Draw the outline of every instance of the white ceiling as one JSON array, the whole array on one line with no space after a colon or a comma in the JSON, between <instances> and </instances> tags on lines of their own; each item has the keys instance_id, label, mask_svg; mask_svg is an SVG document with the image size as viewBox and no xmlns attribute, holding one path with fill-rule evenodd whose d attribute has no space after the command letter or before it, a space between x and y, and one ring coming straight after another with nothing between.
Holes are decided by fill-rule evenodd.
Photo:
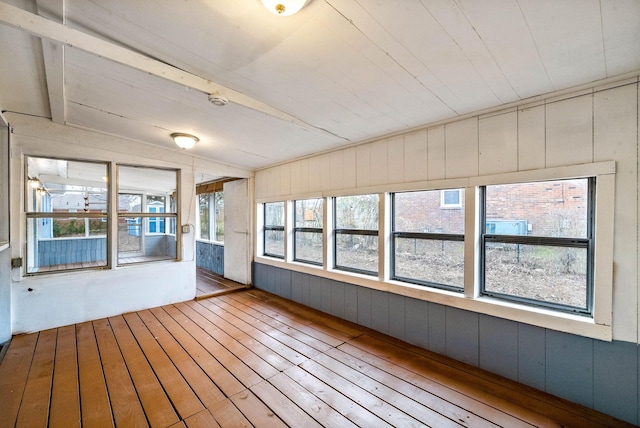
<instances>
[{"instance_id":1,"label":"white ceiling","mask_svg":"<svg viewBox=\"0 0 640 428\"><path fill-rule=\"evenodd\" d=\"M280 18L266 11L258 0L11 0L0 3L0 109L51 118L56 122L91 129L172 149L171 132L191 132L200 138L193 155L251 170L312 153L324 151L562 89L640 70L640 0L312 0L298 15ZM40 15L58 23L50 27L25 15L33 27L17 28L21 16L14 11ZM232 102L221 108L208 103L207 92L218 91Z\"/></svg>"}]
</instances>

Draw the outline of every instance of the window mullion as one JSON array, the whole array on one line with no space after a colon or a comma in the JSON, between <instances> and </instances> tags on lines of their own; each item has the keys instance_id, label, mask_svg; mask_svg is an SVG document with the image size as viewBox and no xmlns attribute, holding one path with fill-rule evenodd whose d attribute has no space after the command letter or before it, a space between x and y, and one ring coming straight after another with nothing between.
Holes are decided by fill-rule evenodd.
<instances>
[{"instance_id":1,"label":"window mullion","mask_svg":"<svg viewBox=\"0 0 640 428\"><path fill-rule=\"evenodd\" d=\"M464 267L464 293L465 297L474 299L480 295L481 275L482 264L481 263L481 238L482 232L481 228L484 215L482 194L480 187L467 187L464 192L465 196L465 224Z\"/></svg>"},{"instance_id":2,"label":"window mullion","mask_svg":"<svg viewBox=\"0 0 640 428\"><path fill-rule=\"evenodd\" d=\"M378 271L379 281L386 281L390 279L392 274L392 267L391 263L392 239L391 194L388 193L379 195L379 214L378 218L379 222L378 229L379 230L378 237L379 256L378 260L379 264Z\"/></svg>"}]
</instances>

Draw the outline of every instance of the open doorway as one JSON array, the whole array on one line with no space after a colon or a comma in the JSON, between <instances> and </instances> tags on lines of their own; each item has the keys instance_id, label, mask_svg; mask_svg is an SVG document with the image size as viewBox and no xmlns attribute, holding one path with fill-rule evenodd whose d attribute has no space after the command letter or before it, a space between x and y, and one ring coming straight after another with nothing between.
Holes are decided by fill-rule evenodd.
<instances>
[{"instance_id":1,"label":"open doorway","mask_svg":"<svg viewBox=\"0 0 640 428\"><path fill-rule=\"evenodd\" d=\"M250 207L248 188L249 179L222 179L196 185L197 205L196 250L196 298L218 294L246 287L250 284L250 241L249 237Z\"/></svg>"}]
</instances>

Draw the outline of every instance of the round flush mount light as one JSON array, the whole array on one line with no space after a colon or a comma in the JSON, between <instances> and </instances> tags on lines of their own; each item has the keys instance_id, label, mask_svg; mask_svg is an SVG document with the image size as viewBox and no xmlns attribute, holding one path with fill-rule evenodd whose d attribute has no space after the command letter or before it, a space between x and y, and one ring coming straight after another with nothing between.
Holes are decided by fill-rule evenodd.
<instances>
[{"instance_id":1,"label":"round flush mount light","mask_svg":"<svg viewBox=\"0 0 640 428\"><path fill-rule=\"evenodd\" d=\"M276 15L283 16L288 16L292 15L296 13L304 7L310 0L261 0L262 4L272 13Z\"/></svg>"},{"instance_id":2,"label":"round flush mount light","mask_svg":"<svg viewBox=\"0 0 640 428\"><path fill-rule=\"evenodd\" d=\"M199 140L198 138L190 134L182 133L172 133L171 136L177 146L183 149L190 149L194 147L194 146Z\"/></svg>"}]
</instances>

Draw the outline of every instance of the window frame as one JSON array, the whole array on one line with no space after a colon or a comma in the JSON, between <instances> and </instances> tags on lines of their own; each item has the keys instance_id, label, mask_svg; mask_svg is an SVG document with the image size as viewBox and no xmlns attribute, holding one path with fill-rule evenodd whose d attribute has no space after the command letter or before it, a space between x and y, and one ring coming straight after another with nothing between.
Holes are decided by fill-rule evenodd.
<instances>
[{"instance_id":1,"label":"window frame","mask_svg":"<svg viewBox=\"0 0 640 428\"><path fill-rule=\"evenodd\" d=\"M337 270L355 273L364 275L377 277L379 274L379 269L374 271L346 266L338 264L338 238L340 235L351 236L370 236L379 238L379 230L367 229L341 228L337 228L338 220L338 208L337 199L344 197L375 195L378 197L378 227L379 229L381 215L380 210L380 200L382 199L378 193L359 194L340 196L332 196L332 211L333 227L332 232L333 238L332 242L333 256L333 268ZM380 258L384 256L378 243L378 267L380 264Z\"/></svg>"},{"instance_id":2,"label":"window frame","mask_svg":"<svg viewBox=\"0 0 640 428\"><path fill-rule=\"evenodd\" d=\"M222 245L224 244L224 232L222 233L223 238L221 241L217 227L220 216L216 210L218 195L222 195L222 212L224 212L224 193L222 190L198 194L197 224L198 224L197 240L211 242ZM208 214L208 218L207 225L208 229L206 238L202 236L202 230L201 207L204 206L200 203L202 199L206 199ZM222 224L224 230L224 214L222 214L223 219Z\"/></svg>"},{"instance_id":3,"label":"window frame","mask_svg":"<svg viewBox=\"0 0 640 428\"><path fill-rule=\"evenodd\" d=\"M75 271L83 271L109 268L112 264L109 246L111 231L109 219L111 211L111 189L109 185L111 174L110 162L72 158L62 158L49 156L31 155L24 154L24 208L27 236L25 241L26 251L25 256L26 260L24 276L35 276L49 274L65 273ZM41 192L46 191L41 181L29 175L29 162L30 158L58 161L81 163L96 165L101 165L105 167L105 191L106 211L96 212L82 211L78 210L62 212L29 210L29 200L33 198L42 198ZM56 264L57 269L42 269L43 265L34 266L35 271L30 271L31 258L38 259L30 254L37 249L30 247L29 225L30 221L40 223L40 219L51 219L51 223L47 226L51 229L51 238L38 239L38 241L46 241L84 239L102 239L103 236L106 241L107 249L105 254L104 263L98 264L94 262L85 266L81 260L71 263L64 263L65 267L62 267L63 263ZM82 237L53 237L53 224L55 219L70 219L68 218L81 219L86 229ZM91 236L86 228L91 219L99 219L106 222L106 231L104 235ZM40 183L40 188L34 188L31 183ZM72 264L78 264L80 266L66 267Z\"/></svg>"},{"instance_id":4,"label":"window frame","mask_svg":"<svg viewBox=\"0 0 640 428\"><path fill-rule=\"evenodd\" d=\"M310 260L298 257L297 250L297 233L315 233L320 235L322 241L323 241L322 237L324 232L325 223L324 218L324 210L325 198L310 198L306 199L298 199L293 201L293 252L293 261L319 266L323 266L325 253L324 248L324 244L323 242L322 255L322 260L320 261ZM300 227L296 226L297 222L297 203L300 202L310 201L311 200L320 200L322 203L322 225L320 228L308 227Z\"/></svg>"},{"instance_id":5,"label":"window frame","mask_svg":"<svg viewBox=\"0 0 640 428\"><path fill-rule=\"evenodd\" d=\"M432 232L401 232L396 230L396 195L399 193L411 193L423 191L441 191L441 197L440 209L447 209L452 207L446 207L442 205L443 195L445 190L457 190L460 198L462 197L462 189L428 189L426 190L400 192L391 192L391 229L390 270L391 270L390 279L398 281L433 288L451 291L458 293L464 293L464 277L463 282L460 286L454 286L450 284L446 284L400 276L396 274L396 251L398 239L415 239L433 241L465 242L465 234L442 233ZM462 208L462 202L457 206Z\"/></svg>"},{"instance_id":6,"label":"window frame","mask_svg":"<svg viewBox=\"0 0 640 428\"><path fill-rule=\"evenodd\" d=\"M486 191L487 185L479 186L480 208L480 255L480 287L479 291L480 295L530 305L583 315L593 316L594 266L595 260L594 256L595 242L594 236L595 220L596 177L584 177L587 181L587 205L586 238L566 237L554 237L535 235L515 235L487 233L486 226L488 221L486 217L487 211L486 207L487 201ZM487 244L518 244L530 246L539 246L586 249L586 294L585 298L586 304L584 308L502 293L486 290L486 256ZM571 180L569 179L530 181L509 184L520 184L541 183L553 181Z\"/></svg>"},{"instance_id":7,"label":"window frame","mask_svg":"<svg viewBox=\"0 0 640 428\"><path fill-rule=\"evenodd\" d=\"M153 263L165 261L181 261L181 242L178 225L180 220L179 190L181 185L181 178L180 169L166 168L151 166L146 166L120 163L116 165L116 185L114 190L116 194L116 203L120 194L130 194L141 195L141 204L140 211L132 212L121 212L119 206L115 206L118 228L121 220L134 218L139 219L141 236L172 236L175 240L175 257L165 257L161 256L156 259L143 259L132 261L122 261L130 259L126 251L121 251L118 233L115 234L114 243L116 250L116 262L119 267L123 266L146 263ZM170 172L175 173L175 189L173 193L160 194L156 191L150 191L146 189L121 189L120 176L121 168L132 168ZM147 208L148 196L165 196L165 212L148 212ZM155 218L157 222L161 220L165 222L165 232L149 233L149 221ZM167 212L167 208L172 209L172 199L175 204L175 212ZM146 252L144 239L141 246L141 252Z\"/></svg>"},{"instance_id":8,"label":"window frame","mask_svg":"<svg viewBox=\"0 0 640 428\"><path fill-rule=\"evenodd\" d=\"M320 196L324 198L324 221L325 262L323 268L294 262L291 257L292 224L289 206L292 200L319 197L318 193L311 192L290 197L257 197L256 247L255 257L258 262L336 281L341 281L371 289L384 290L394 294L423 300L459 309L601 340L612 340L613 270L613 253L616 177L616 161L603 161L592 163L560 166L479 176L332 190L323 191ZM480 187L488 185L586 178L595 177L595 200L592 208L594 213L593 244L593 282L592 295L593 309L591 315L581 314L489 296L480 293L480 254L481 250ZM403 192L441 189L443 188L464 188L465 235L464 246L464 293L404 282L391 278L392 236L390 195L394 192ZM335 198L361 194L379 194L378 276L346 270L335 269L331 261L335 259ZM285 200L285 249L287 256L284 260L261 256L261 250L264 218L262 212L264 202Z\"/></svg>"},{"instance_id":9,"label":"window frame","mask_svg":"<svg viewBox=\"0 0 640 428\"><path fill-rule=\"evenodd\" d=\"M440 209L461 209L463 205L462 202L462 189L457 188L455 189L440 189ZM453 204L446 203L446 196L445 196L447 192L452 192L456 191L458 195L458 202Z\"/></svg>"},{"instance_id":10,"label":"window frame","mask_svg":"<svg viewBox=\"0 0 640 428\"><path fill-rule=\"evenodd\" d=\"M272 202L265 202L263 205L263 216L262 220L263 222L262 245L262 254L265 256L276 258L284 260L286 257L287 252L285 239L286 240L285 226L286 224L286 202L282 201L274 201ZM283 236L283 255L276 254L267 252L267 236L269 231L277 231L282 232ZM283 216L283 225L271 225L267 223L267 215L268 211L267 206L272 204L282 204Z\"/></svg>"}]
</instances>

